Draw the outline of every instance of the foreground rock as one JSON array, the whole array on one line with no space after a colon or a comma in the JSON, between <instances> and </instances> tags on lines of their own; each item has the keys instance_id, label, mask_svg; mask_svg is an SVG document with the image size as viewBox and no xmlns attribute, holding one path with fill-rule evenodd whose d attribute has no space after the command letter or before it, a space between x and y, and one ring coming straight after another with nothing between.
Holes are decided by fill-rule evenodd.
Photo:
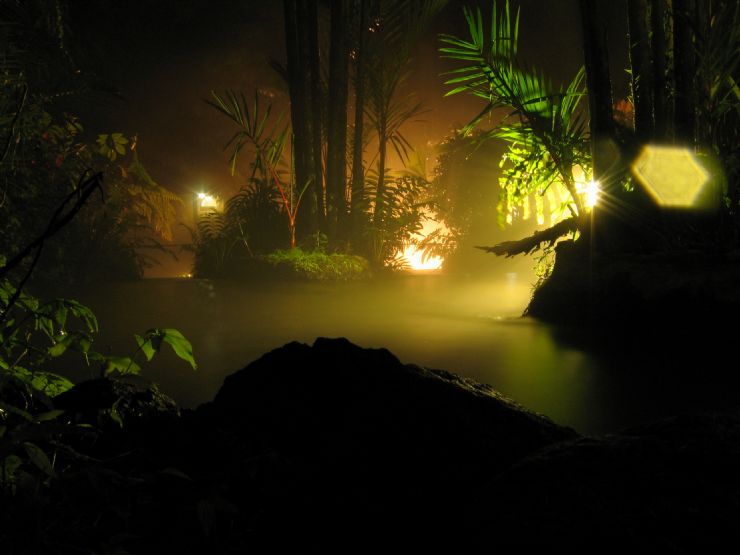
<instances>
[{"instance_id":1,"label":"foreground rock","mask_svg":"<svg viewBox=\"0 0 740 555\"><path fill-rule=\"evenodd\" d=\"M494 530L499 544L526 548L545 547L550 551L617 553L697 553L722 552L725 545L737 545L740 540L740 473L740 412L677 417L626 430L620 434L598 438L583 438L549 447L521 461L486 485L468 523L471 552L480 552Z\"/></svg>"},{"instance_id":2,"label":"foreground rock","mask_svg":"<svg viewBox=\"0 0 740 555\"><path fill-rule=\"evenodd\" d=\"M724 541L737 542L740 513L740 416L729 413L676 418L599 438L584 438L520 407L485 386L442 371L401 364L388 350L362 349L343 339L318 339L313 346L293 342L269 353L228 378L213 402L180 415L159 392L99 381L77 387L58 401L70 421L91 424L78 439L55 438L39 446L61 454L53 476L27 489L20 481L0 493L0 543L6 553L128 553L137 555L169 553L356 553L367 552L454 553L511 552L524 546L544 547L549 552L701 552ZM112 403L117 403L124 426L105 421ZM61 451L62 440L77 450Z\"/></svg>"},{"instance_id":3,"label":"foreground rock","mask_svg":"<svg viewBox=\"0 0 740 555\"><path fill-rule=\"evenodd\" d=\"M363 539L362 543L385 542L393 538L418 546L432 546L455 537L462 508L484 483L519 459L551 443L574 437L575 433L512 403L490 388L446 372L405 365L386 350L362 349L344 340L318 339L312 347L294 342L268 354L226 379L212 405L202 410L258 453L269 453L281 462L281 481L287 502L265 516L276 533L287 526L296 532L304 543L327 548L345 534Z\"/></svg>"}]
</instances>

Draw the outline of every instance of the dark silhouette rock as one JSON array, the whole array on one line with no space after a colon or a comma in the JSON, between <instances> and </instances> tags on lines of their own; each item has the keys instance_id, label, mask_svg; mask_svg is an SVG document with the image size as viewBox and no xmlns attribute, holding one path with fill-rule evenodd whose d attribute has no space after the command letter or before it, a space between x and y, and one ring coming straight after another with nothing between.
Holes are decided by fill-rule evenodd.
<instances>
[{"instance_id":1,"label":"dark silhouette rock","mask_svg":"<svg viewBox=\"0 0 740 555\"><path fill-rule=\"evenodd\" d=\"M547 547L549 551L629 553L693 553L719 551L723 545L736 545L740 539L740 530L737 526L740 506L740 413L717 413L677 417L630 429L619 434L595 438L582 438L545 448L536 455L524 459L499 475L481 490L480 502L469 515L467 534L472 552L479 552L494 531L498 544L522 548Z\"/></svg>"},{"instance_id":2,"label":"dark silhouette rock","mask_svg":"<svg viewBox=\"0 0 740 555\"><path fill-rule=\"evenodd\" d=\"M317 339L313 346L293 342L269 353L227 378L213 402L179 414L168 399L151 388L99 379L80 385L53 400L67 419L84 417L99 430L92 436L59 436L64 424L55 422L50 437L39 437L38 446L50 453L57 448L56 469L51 481L29 461L21 468L35 481L0 490L0 543L11 553L126 552L141 555L167 553L348 553L405 551L415 553L477 553L539 547L548 552L646 552L693 553L740 540L740 412L730 412L678 417L597 438L582 437L516 405L488 387L446 372L402 363L386 349L363 349L344 339ZM109 410L116 402L122 411L123 427L110 422Z\"/></svg>"},{"instance_id":3,"label":"dark silhouette rock","mask_svg":"<svg viewBox=\"0 0 740 555\"><path fill-rule=\"evenodd\" d=\"M564 241L556 247L556 263L550 276L536 291L527 309L527 314L542 320L558 324L573 324L604 329L611 334L614 327L625 327L632 330L637 326L655 326L684 327L686 322L719 320L726 314L740 307L740 256L738 252L709 252L690 250L644 253L611 253L607 255L590 252L587 243Z\"/></svg>"},{"instance_id":4,"label":"dark silhouette rock","mask_svg":"<svg viewBox=\"0 0 740 555\"><path fill-rule=\"evenodd\" d=\"M276 528L288 526L303 530L304 542L328 548L333 536L325 534L328 521L343 532L384 541L393 537L417 545L448 541L459 522L460 510L485 481L523 457L551 443L575 437L576 433L522 408L488 387L443 371L405 365L385 349L363 349L344 339L319 339L311 346L294 342L269 353L227 379L207 412L258 452L270 452L283 463L281 473L287 505L278 507L275 515L268 515Z\"/></svg>"}]
</instances>

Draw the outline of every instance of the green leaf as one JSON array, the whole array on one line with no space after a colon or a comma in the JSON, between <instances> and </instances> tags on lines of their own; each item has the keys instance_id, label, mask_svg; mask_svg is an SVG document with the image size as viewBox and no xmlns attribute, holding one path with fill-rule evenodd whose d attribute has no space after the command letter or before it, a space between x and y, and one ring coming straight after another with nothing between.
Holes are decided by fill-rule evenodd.
<instances>
[{"instance_id":1,"label":"green leaf","mask_svg":"<svg viewBox=\"0 0 740 555\"><path fill-rule=\"evenodd\" d=\"M194 370L198 368L194 357L191 343L176 329L168 328L159 329L159 331L163 332L162 340L171 346L177 356L189 363Z\"/></svg>"},{"instance_id":2,"label":"green leaf","mask_svg":"<svg viewBox=\"0 0 740 555\"><path fill-rule=\"evenodd\" d=\"M23 446L29 458L33 464L50 477L55 477L56 474L50 461L46 453L35 444L28 442L24 442Z\"/></svg>"},{"instance_id":3,"label":"green leaf","mask_svg":"<svg viewBox=\"0 0 740 555\"><path fill-rule=\"evenodd\" d=\"M74 316L82 320L87 327L89 332L97 332L99 328L96 316L91 309L75 300L71 299L62 299L62 301L67 308L71 311Z\"/></svg>"},{"instance_id":4,"label":"green leaf","mask_svg":"<svg viewBox=\"0 0 740 555\"><path fill-rule=\"evenodd\" d=\"M138 335L139 334L134 334L134 337L140 350L142 351L148 361L151 361L153 357L156 353L158 349L155 349L150 338L145 339Z\"/></svg>"},{"instance_id":5,"label":"green leaf","mask_svg":"<svg viewBox=\"0 0 740 555\"><path fill-rule=\"evenodd\" d=\"M33 423L35 422L34 418L28 412L13 405L8 404L0 401L0 407L3 411L18 415L27 421Z\"/></svg>"},{"instance_id":6,"label":"green leaf","mask_svg":"<svg viewBox=\"0 0 740 555\"><path fill-rule=\"evenodd\" d=\"M54 318L60 329L63 329L66 323L68 308L63 304L59 304L56 309L54 313Z\"/></svg>"},{"instance_id":7,"label":"green leaf","mask_svg":"<svg viewBox=\"0 0 740 555\"><path fill-rule=\"evenodd\" d=\"M16 471L22 466L23 460L16 455L9 455L0 461L0 479L1 481L4 477L6 482L11 482L14 480Z\"/></svg>"},{"instance_id":8,"label":"green leaf","mask_svg":"<svg viewBox=\"0 0 740 555\"><path fill-rule=\"evenodd\" d=\"M122 374L138 374L141 370L140 366L133 361L130 357L119 357L105 356L104 359L106 364L103 372L106 376L116 371Z\"/></svg>"},{"instance_id":9,"label":"green leaf","mask_svg":"<svg viewBox=\"0 0 740 555\"><path fill-rule=\"evenodd\" d=\"M112 406L110 410L110 415L111 419L115 422L122 428L124 427L123 419L118 409L118 407L122 399L119 398Z\"/></svg>"},{"instance_id":10,"label":"green leaf","mask_svg":"<svg viewBox=\"0 0 740 555\"><path fill-rule=\"evenodd\" d=\"M30 381L30 385L35 389L51 397L58 395L72 388L74 385L71 381L64 377L50 372L34 372Z\"/></svg>"},{"instance_id":11,"label":"green leaf","mask_svg":"<svg viewBox=\"0 0 740 555\"><path fill-rule=\"evenodd\" d=\"M65 412L64 410L56 409L35 415L36 420L39 422L43 422L53 420Z\"/></svg>"},{"instance_id":12,"label":"green leaf","mask_svg":"<svg viewBox=\"0 0 740 555\"><path fill-rule=\"evenodd\" d=\"M63 354L67 349L69 345L68 336L61 336L61 339L59 340L52 346L46 351L48 355L53 358L57 357Z\"/></svg>"}]
</instances>

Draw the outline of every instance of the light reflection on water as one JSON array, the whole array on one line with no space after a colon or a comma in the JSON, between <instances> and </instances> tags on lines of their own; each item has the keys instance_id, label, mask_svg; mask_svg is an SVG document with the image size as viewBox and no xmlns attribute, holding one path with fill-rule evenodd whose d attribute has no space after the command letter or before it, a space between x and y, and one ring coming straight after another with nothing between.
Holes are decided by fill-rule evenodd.
<instances>
[{"instance_id":1,"label":"light reflection on water","mask_svg":"<svg viewBox=\"0 0 740 555\"><path fill-rule=\"evenodd\" d=\"M268 351L294 340L311 343L317 337L345 337L363 347L387 347L403 362L448 370L490 385L530 409L543 413L557 422L587 433L609 431L678 410L694 392L690 387L671 387L673 397L657 404L662 376L638 371L623 372L622 361L596 356L558 343L547 326L519 317L529 299L530 283L507 274L498 280L459 280L433 275L404 277L396 280L346 284L296 283L255 284L199 280L149 280L141 282L112 284L82 298L96 311L102 328L97 345L110 345L113 354L131 354L136 349L131 334L153 327L176 327L192 341L200 369L194 372L166 351L143 371L184 406L193 406L213 398L224 377Z\"/></svg>"}]
</instances>

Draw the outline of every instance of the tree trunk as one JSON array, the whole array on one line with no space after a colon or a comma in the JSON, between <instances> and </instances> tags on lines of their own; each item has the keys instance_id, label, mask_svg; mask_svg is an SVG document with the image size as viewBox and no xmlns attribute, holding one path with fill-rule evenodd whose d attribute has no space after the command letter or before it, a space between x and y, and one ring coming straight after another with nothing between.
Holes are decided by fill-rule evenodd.
<instances>
[{"instance_id":1,"label":"tree trunk","mask_svg":"<svg viewBox=\"0 0 740 555\"><path fill-rule=\"evenodd\" d=\"M593 179L599 182L602 190L601 199L616 198L619 194L619 180L610 180L608 173L618 156L614 141L613 104L607 45L607 34L603 8L605 0L580 0L580 8L582 23L584 57L589 104L591 144L593 165ZM599 249L608 250L618 249L621 242L620 227L606 209L601 210L602 202L593 207L591 214L591 226L581 226L593 250Z\"/></svg>"},{"instance_id":2,"label":"tree trunk","mask_svg":"<svg viewBox=\"0 0 740 555\"><path fill-rule=\"evenodd\" d=\"M636 137L643 142L647 142L654 136L653 90L653 71L648 33L648 27L647 0L627 0L628 11L629 45L629 51L631 70L631 84L634 106L634 124Z\"/></svg>"},{"instance_id":3,"label":"tree trunk","mask_svg":"<svg viewBox=\"0 0 740 555\"><path fill-rule=\"evenodd\" d=\"M359 7L355 56L355 100L353 154L352 165L351 213L352 231L352 239L357 241L360 230L364 197L363 137L364 127L365 81L366 54L365 49L366 44L365 37L368 26L368 16L369 0L359 0Z\"/></svg>"},{"instance_id":4,"label":"tree trunk","mask_svg":"<svg viewBox=\"0 0 740 555\"><path fill-rule=\"evenodd\" d=\"M600 141L612 139L614 135L613 104L607 45L606 27L600 6L605 0L580 0L582 22L584 57L589 101L590 127L592 146ZM594 177L598 178L605 173L605 168L594 152Z\"/></svg>"},{"instance_id":5,"label":"tree trunk","mask_svg":"<svg viewBox=\"0 0 740 555\"><path fill-rule=\"evenodd\" d=\"M303 0L305 7L307 42L306 52L309 84L311 109L309 123L311 130L311 155L313 186L313 201L315 205L316 219L314 231L326 232L326 202L323 165L323 109L324 101L322 90L320 68L320 53L318 39L318 21L317 2L313 0Z\"/></svg>"},{"instance_id":6,"label":"tree trunk","mask_svg":"<svg viewBox=\"0 0 740 555\"><path fill-rule=\"evenodd\" d=\"M306 113L307 106L305 85L299 52L298 19L297 4L296 0L284 0L284 14L286 45L288 82L289 86L291 122L293 134L293 156L295 167L295 184L299 189L308 181L309 173L306 155L309 149L308 132Z\"/></svg>"},{"instance_id":7,"label":"tree trunk","mask_svg":"<svg viewBox=\"0 0 740 555\"><path fill-rule=\"evenodd\" d=\"M693 146L695 142L696 117L695 113L696 103L695 83L696 77L696 68L693 39L694 35L691 25L694 8L694 0L673 0L674 48L675 100L674 124L675 128L675 140L680 143Z\"/></svg>"},{"instance_id":8,"label":"tree trunk","mask_svg":"<svg viewBox=\"0 0 740 555\"><path fill-rule=\"evenodd\" d=\"M305 153L306 167L308 181L301 184L309 183L303 199L303 209L299 215L301 221L297 228L303 235L315 233L320 229L319 224L322 219L322 206L321 201L323 190L322 176L320 170L321 161L319 144L319 157L317 162L316 134L321 132L320 121L320 95L318 95L318 128L317 124L317 86L316 79L318 70L314 67L317 63L318 56L317 25L317 16L315 3L309 0L297 0L298 8L298 26L300 66L297 70L300 74L305 92L304 103L305 121L301 123L306 127Z\"/></svg>"},{"instance_id":9,"label":"tree trunk","mask_svg":"<svg viewBox=\"0 0 740 555\"><path fill-rule=\"evenodd\" d=\"M696 122L695 136L696 144L702 147L708 147L712 143L711 114L711 94L712 78L699 61L705 53L704 50L711 39L710 35L712 31L711 26L712 19L717 17L717 13L712 13L717 6L710 0L695 0L694 29L696 38L697 50L697 55L695 87L695 104L697 117Z\"/></svg>"},{"instance_id":10,"label":"tree trunk","mask_svg":"<svg viewBox=\"0 0 740 555\"><path fill-rule=\"evenodd\" d=\"M387 140L385 127L381 126L378 131L379 141L379 152L377 166L377 180L373 218L373 222L376 226L383 222L384 218L385 206L384 198L385 192L385 174L386 168Z\"/></svg>"},{"instance_id":11,"label":"tree trunk","mask_svg":"<svg viewBox=\"0 0 740 555\"><path fill-rule=\"evenodd\" d=\"M328 228L335 240L344 232L347 213L345 190L346 186L346 154L347 150L346 139L348 82L348 54L347 19L348 13L346 0L332 0L331 7L330 69L329 78L329 97L327 131L328 138L327 155Z\"/></svg>"},{"instance_id":12,"label":"tree trunk","mask_svg":"<svg viewBox=\"0 0 740 555\"><path fill-rule=\"evenodd\" d=\"M668 84L666 72L667 60L666 15L666 5L665 0L653 0L651 7L651 45L653 64L653 98L654 120L654 137L661 142L668 139L668 129L669 115L667 98Z\"/></svg>"}]
</instances>

